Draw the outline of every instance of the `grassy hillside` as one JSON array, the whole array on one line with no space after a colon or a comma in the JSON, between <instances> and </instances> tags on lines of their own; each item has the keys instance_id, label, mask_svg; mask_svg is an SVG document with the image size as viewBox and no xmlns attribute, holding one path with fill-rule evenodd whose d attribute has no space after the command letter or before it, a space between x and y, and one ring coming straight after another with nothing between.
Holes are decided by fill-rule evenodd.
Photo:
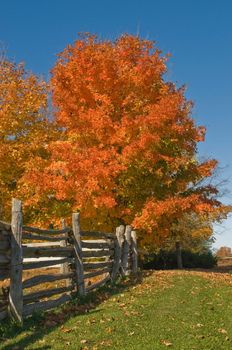
<instances>
[{"instance_id":1,"label":"grassy hillside","mask_svg":"<svg viewBox=\"0 0 232 350\"><path fill-rule=\"evenodd\" d=\"M213 350L232 349L232 278L229 274L194 272L163 271L159 272L147 273L142 282L135 285L125 282L111 290L103 290L91 296L83 305L69 305L55 312L26 321L23 328L19 329L15 325L9 324L1 325L0 332L1 343L0 349L8 350L31 349L62 349L85 350L116 349L121 350L152 350L169 348L179 350Z\"/></svg>"}]
</instances>

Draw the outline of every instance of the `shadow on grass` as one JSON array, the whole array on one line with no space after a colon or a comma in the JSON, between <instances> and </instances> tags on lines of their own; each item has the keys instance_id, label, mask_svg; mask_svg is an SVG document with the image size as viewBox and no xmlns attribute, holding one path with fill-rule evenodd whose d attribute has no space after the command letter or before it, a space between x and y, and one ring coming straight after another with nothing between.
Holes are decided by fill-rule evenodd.
<instances>
[{"instance_id":1,"label":"shadow on grass","mask_svg":"<svg viewBox=\"0 0 232 350\"><path fill-rule=\"evenodd\" d=\"M115 284L111 285L107 285L89 294L83 298L73 298L73 301L56 309L41 313L35 314L31 317L24 320L23 327L9 320L4 321L0 326L0 350L22 350L31 344L41 339L41 346L37 347L38 350L45 350L52 349L52 346L42 344L42 338L62 325L71 318L76 316L80 317L87 314L85 313L93 314L101 310L95 310L98 305L113 296L119 294L133 286L142 282L142 273L136 278L130 278L122 279ZM152 272L147 271L145 275L151 274ZM18 341L13 339L19 337Z\"/></svg>"}]
</instances>

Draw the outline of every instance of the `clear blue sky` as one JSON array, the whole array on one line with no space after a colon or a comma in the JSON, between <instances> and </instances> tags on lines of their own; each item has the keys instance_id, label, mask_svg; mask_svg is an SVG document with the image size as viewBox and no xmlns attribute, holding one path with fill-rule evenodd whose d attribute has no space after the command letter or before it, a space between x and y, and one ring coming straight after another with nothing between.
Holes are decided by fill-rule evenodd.
<instances>
[{"instance_id":1,"label":"clear blue sky","mask_svg":"<svg viewBox=\"0 0 232 350\"><path fill-rule=\"evenodd\" d=\"M125 32L137 34L144 38L155 40L159 48L172 54L169 64L169 70L167 78L180 85L187 84L187 97L195 102L194 117L198 123L207 126L207 135L206 142L199 147L200 154L204 157L214 157L218 159L222 167L226 167L221 175L228 180L227 188L232 192L232 19L232 1L228 0L137 0L90 0L86 1L72 0L63 1L59 0L14 0L6 1L0 0L0 41L7 50L8 57L18 62L24 61L28 69L48 79L50 70L56 59L56 55L68 44L74 42L78 32L89 32L98 34L102 38L113 39ZM232 247L232 219L228 219L222 226L217 226L216 230L221 233L217 235L216 247L225 244ZM232 202L232 194L223 197L226 202Z\"/></svg>"}]
</instances>

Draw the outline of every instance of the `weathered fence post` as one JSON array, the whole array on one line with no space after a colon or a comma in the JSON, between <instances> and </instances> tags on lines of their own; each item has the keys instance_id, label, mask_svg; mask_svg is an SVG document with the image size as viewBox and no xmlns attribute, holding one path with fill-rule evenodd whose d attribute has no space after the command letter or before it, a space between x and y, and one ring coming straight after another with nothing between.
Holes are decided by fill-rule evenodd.
<instances>
[{"instance_id":1,"label":"weathered fence post","mask_svg":"<svg viewBox=\"0 0 232 350\"><path fill-rule=\"evenodd\" d=\"M11 238L11 256L10 279L9 302L9 312L10 316L21 323L22 323L23 305L22 273L23 268L22 261L23 263L22 251L22 202L16 199L13 199L12 204L12 212L11 229L12 233Z\"/></svg>"},{"instance_id":2,"label":"weathered fence post","mask_svg":"<svg viewBox=\"0 0 232 350\"><path fill-rule=\"evenodd\" d=\"M68 262L63 262L65 263L61 264L60 271L62 273L67 273L71 272L70 267ZM61 247L66 247L70 245L67 243L68 233L65 233L64 236L65 239L61 241ZM70 279L66 279L66 286L69 287L72 285L72 280ZM66 227L65 219L62 219L61 222L62 229L65 229Z\"/></svg>"},{"instance_id":3,"label":"weathered fence post","mask_svg":"<svg viewBox=\"0 0 232 350\"><path fill-rule=\"evenodd\" d=\"M116 234L114 246L114 258L112 272L111 276L111 280L114 281L118 275L121 263L121 259L122 247L124 239L124 227L125 226L121 225L120 226L116 228Z\"/></svg>"},{"instance_id":4,"label":"weathered fence post","mask_svg":"<svg viewBox=\"0 0 232 350\"><path fill-rule=\"evenodd\" d=\"M131 233L132 229L130 225L127 225L126 228L125 233L125 237L122 250L122 258L121 271L123 276L128 275L129 273L129 258L131 242Z\"/></svg>"},{"instance_id":5,"label":"weathered fence post","mask_svg":"<svg viewBox=\"0 0 232 350\"><path fill-rule=\"evenodd\" d=\"M63 263L62 265L61 263L60 269L60 273L66 273L67 271L67 263ZM66 238L60 242L60 246L62 247L66 247L67 246L66 242L67 234L64 234L64 238ZM62 229L64 229L66 225L65 224L65 220L63 219L61 219L61 225Z\"/></svg>"},{"instance_id":6,"label":"weathered fence post","mask_svg":"<svg viewBox=\"0 0 232 350\"><path fill-rule=\"evenodd\" d=\"M131 234L131 251L132 269L132 274L136 275L138 271L138 257L137 240L136 231L132 231Z\"/></svg>"},{"instance_id":7,"label":"weathered fence post","mask_svg":"<svg viewBox=\"0 0 232 350\"><path fill-rule=\"evenodd\" d=\"M75 261L76 269L76 277L78 289L78 292L80 296L84 296L86 294L85 290L84 279L84 272L82 256L81 236L80 231L80 214L78 213L73 213L72 218L72 223L74 238Z\"/></svg>"}]
</instances>

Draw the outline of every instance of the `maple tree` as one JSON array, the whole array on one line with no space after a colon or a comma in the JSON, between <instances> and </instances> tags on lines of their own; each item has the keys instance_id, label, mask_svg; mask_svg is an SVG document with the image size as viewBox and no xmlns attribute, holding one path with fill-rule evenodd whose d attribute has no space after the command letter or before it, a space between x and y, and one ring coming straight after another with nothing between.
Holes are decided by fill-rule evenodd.
<instances>
[{"instance_id":1,"label":"maple tree","mask_svg":"<svg viewBox=\"0 0 232 350\"><path fill-rule=\"evenodd\" d=\"M195 213L209 218L220 219L230 210L217 199L218 190L212 185L201 182L211 177L218 163L214 159L201 162L197 159L197 143L204 140L205 128L196 125L191 115L192 103L185 98L184 88L178 88L172 83L165 80L167 56L163 56L152 41L143 40L136 36L124 35L114 41L103 41L92 35L83 34L73 45L69 45L60 55L52 71L51 86L56 121L60 128L59 138L48 145L51 158L47 162L41 157L34 157L29 164L29 170L24 180L37 194L29 199L36 207L42 198L49 198L55 205L57 218L73 210L81 210L82 224L87 227L111 230L119 223L131 224L138 229L143 243L158 243L166 239L170 234L170 227L188 213Z\"/></svg>"},{"instance_id":2,"label":"maple tree","mask_svg":"<svg viewBox=\"0 0 232 350\"><path fill-rule=\"evenodd\" d=\"M50 128L46 115L45 117L47 102L47 86L44 81L25 71L23 64L18 65L8 60L2 55L0 61L0 212L1 219L7 220L10 218L11 204L11 198L15 196L21 197L21 192L26 183L20 182L25 170L25 166L28 160L36 155L41 156L46 153L45 148L41 145L50 139L49 132Z\"/></svg>"}]
</instances>

